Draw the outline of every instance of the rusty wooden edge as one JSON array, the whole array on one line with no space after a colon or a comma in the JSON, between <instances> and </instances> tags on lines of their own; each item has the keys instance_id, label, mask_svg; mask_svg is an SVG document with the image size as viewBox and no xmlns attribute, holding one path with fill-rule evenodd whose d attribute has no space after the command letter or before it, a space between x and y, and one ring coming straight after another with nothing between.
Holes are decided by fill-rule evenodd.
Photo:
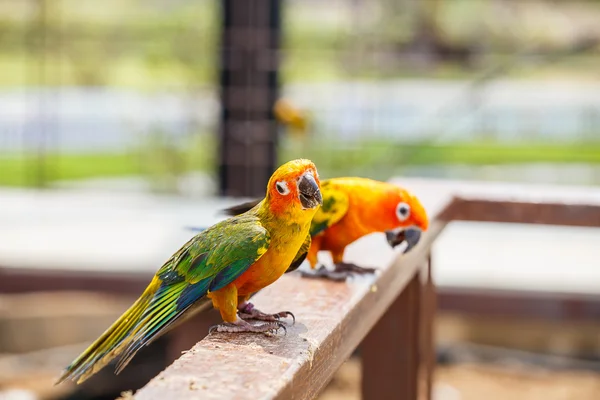
<instances>
[{"instance_id":1,"label":"rusty wooden edge","mask_svg":"<svg viewBox=\"0 0 600 400\"><path fill-rule=\"evenodd\" d=\"M581 204L546 202L502 201L487 199L455 197L454 201L444 212L445 218L456 221L498 222L505 223L519 223L586 227L600 227L600 204Z\"/></svg>"},{"instance_id":2,"label":"rusty wooden edge","mask_svg":"<svg viewBox=\"0 0 600 400\"><path fill-rule=\"evenodd\" d=\"M80 291L97 292L128 296L142 292L152 278L152 273L143 274L121 273L114 273L108 274L98 271L43 270L30 268L0 268L0 293L10 294L32 292L65 291Z\"/></svg>"},{"instance_id":3,"label":"rusty wooden edge","mask_svg":"<svg viewBox=\"0 0 600 400\"><path fill-rule=\"evenodd\" d=\"M538 319L553 321L600 321L600 295L550 292L537 292L514 290L478 289L459 287L438 287L438 309L442 312L458 313L478 317L490 318L507 317L511 318Z\"/></svg>"}]
</instances>

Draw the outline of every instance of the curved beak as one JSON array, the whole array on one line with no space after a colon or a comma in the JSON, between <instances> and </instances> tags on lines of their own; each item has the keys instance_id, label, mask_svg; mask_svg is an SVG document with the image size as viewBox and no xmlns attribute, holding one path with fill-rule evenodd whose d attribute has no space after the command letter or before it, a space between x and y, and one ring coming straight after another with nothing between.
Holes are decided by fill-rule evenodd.
<instances>
[{"instance_id":1,"label":"curved beak","mask_svg":"<svg viewBox=\"0 0 600 400\"><path fill-rule=\"evenodd\" d=\"M299 195L299 199L304 210L305 209L311 209L316 207L322 205L322 197L319 186L311 173L306 173L300 177L297 184Z\"/></svg>"},{"instance_id":2,"label":"curved beak","mask_svg":"<svg viewBox=\"0 0 600 400\"><path fill-rule=\"evenodd\" d=\"M402 243L406 242L407 246L403 253L407 253L419 243L422 232L420 228L411 227L400 231L395 230L391 230L385 231L386 238L389 245L393 248L397 246Z\"/></svg>"}]
</instances>

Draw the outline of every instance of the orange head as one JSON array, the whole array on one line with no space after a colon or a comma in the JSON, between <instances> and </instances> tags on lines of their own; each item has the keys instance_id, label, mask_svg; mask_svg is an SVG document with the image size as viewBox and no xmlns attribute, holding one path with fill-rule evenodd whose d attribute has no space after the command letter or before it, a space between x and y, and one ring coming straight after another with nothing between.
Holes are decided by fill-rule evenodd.
<instances>
[{"instance_id":1,"label":"orange head","mask_svg":"<svg viewBox=\"0 0 600 400\"><path fill-rule=\"evenodd\" d=\"M320 187L320 183L317 170L315 166L310 160L304 159L297 159L288 162L280 166L273 174L268 183L264 205L268 208L270 212L277 216L301 215L307 217L311 220L319 206L322 205L322 197Z\"/></svg>"},{"instance_id":2,"label":"orange head","mask_svg":"<svg viewBox=\"0 0 600 400\"><path fill-rule=\"evenodd\" d=\"M425 209L418 198L410 192L401 188L393 188L385 202L386 223L389 225L385 233L389 244L394 247L406 241L407 245L405 252L409 251L413 247L419 242L422 231L426 231L428 227L428 218Z\"/></svg>"},{"instance_id":3,"label":"orange head","mask_svg":"<svg viewBox=\"0 0 600 400\"><path fill-rule=\"evenodd\" d=\"M424 231L428 229L428 218L425 210L419 199L413 194L405 189L399 188L396 194L391 196L390 207L391 212L389 218L394 222L396 227L401 227L414 226Z\"/></svg>"}]
</instances>

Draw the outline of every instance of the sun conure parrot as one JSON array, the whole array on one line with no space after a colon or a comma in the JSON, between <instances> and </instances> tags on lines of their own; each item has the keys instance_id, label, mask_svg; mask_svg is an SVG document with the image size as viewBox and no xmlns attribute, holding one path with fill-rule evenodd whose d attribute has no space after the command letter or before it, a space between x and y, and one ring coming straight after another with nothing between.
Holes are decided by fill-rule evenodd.
<instances>
[{"instance_id":1,"label":"sun conure parrot","mask_svg":"<svg viewBox=\"0 0 600 400\"><path fill-rule=\"evenodd\" d=\"M322 202L319 180L315 165L310 160L300 159L291 161L279 167L270 178L264 199L247 212L224 220L194 236L160 268L138 300L88 348L67 367L57 383L70 379L81 383L115 358L121 356L116 368L118 374L142 347L149 344L176 324L212 304L220 313L224 323L212 327L210 332L257 332L271 334L285 327L278 319L293 315L287 311L268 315L255 308L248 300L251 295L274 282L285 273L308 235L312 218ZM267 321L260 324L250 324L246 319Z\"/></svg>"},{"instance_id":2,"label":"sun conure parrot","mask_svg":"<svg viewBox=\"0 0 600 400\"><path fill-rule=\"evenodd\" d=\"M421 231L425 231L428 226L428 218L425 210L418 198L408 191L393 184L357 177L340 177L321 181L321 189L323 197L323 205L316 213L311 224L310 233L297 255L290 271L296 268L307 258L313 270L317 264L317 254L321 249L331 252L335 268L332 272L322 266L313 274L302 274L309 277L324 277L336 280L345 280L350 272L365 273L375 271L371 268L363 268L350 263L343 262L344 250L349 244L366 235L375 232L385 232L389 244L393 247L404 241L408 243L405 253L418 243ZM236 215L253 207L260 201L256 200L225 209L225 214Z\"/></svg>"},{"instance_id":3,"label":"sun conure parrot","mask_svg":"<svg viewBox=\"0 0 600 400\"><path fill-rule=\"evenodd\" d=\"M273 112L276 119L283 124L292 128L294 132L303 134L306 133L308 127L309 119L305 112L296 107L288 100L284 98L279 98L273 106Z\"/></svg>"}]
</instances>

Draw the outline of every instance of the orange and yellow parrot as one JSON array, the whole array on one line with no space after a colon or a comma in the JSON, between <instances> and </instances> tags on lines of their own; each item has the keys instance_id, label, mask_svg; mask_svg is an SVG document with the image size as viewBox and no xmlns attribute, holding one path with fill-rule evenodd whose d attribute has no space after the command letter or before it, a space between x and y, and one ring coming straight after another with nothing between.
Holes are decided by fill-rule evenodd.
<instances>
[{"instance_id":1,"label":"orange and yellow parrot","mask_svg":"<svg viewBox=\"0 0 600 400\"><path fill-rule=\"evenodd\" d=\"M405 252L418 243L421 231L428 229L428 218L425 210L418 198L408 191L393 184L357 177L340 177L321 181L323 205L316 213L311 225L309 234L295 258L288 272L298 268L305 258L309 261L311 268L315 269L317 262L317 255L320 250L330 251L335 268L332 272L321 266L314 274L303 274L304 276L323 277L335 280L343 280L352 272L362 273L373 272L373 268L363 268L350 263L343 262L345 247L367 234L378 232L385 232L389 244L393 247L406 239L408 245ZM235 215L254 207L259 201L252 201L225 209L226 214Z\"/></svg>"},{"instance_id":2,"label":"orange and yellow parrot","mask_svg":"<svg viewBox=\"0 0 600 400\"><path fill-rule=\"evenodd\" d=\"M309 119L306 113L294 105L288 100L284 98L279 98L273 106L273 112L276 119L283 124L289 127L291 127L293 132L301 134L305 134L308 128Z\"/></svg>"},{"instance_id":3,"label":"orange and yellow parrot","mask_svg":"<svg viewBox=\"0 0 600 400\"><path fill-rule=\"evenodd\" d=\"M67 367L57 383L70 379L81 383L115 358L120 356L116 371L120 372L142 347L148 345L171 328L212 303L219 311L224 322L211 328L210 332L255 332L271 334L285 327L278 319L293 315L288 310L275 314L266 314L256 309L248 300L252 294L273 283L286 272L307 237L313 217L322 202L319 179L315 165L310 160L300 159L291 161L279 167L269 180L265 198L245 213L224 220L194 236L161 267L138 300L88 348ZM267 321L259 324L250 324L247 319Z\"/></svg>"}]
</instances>

